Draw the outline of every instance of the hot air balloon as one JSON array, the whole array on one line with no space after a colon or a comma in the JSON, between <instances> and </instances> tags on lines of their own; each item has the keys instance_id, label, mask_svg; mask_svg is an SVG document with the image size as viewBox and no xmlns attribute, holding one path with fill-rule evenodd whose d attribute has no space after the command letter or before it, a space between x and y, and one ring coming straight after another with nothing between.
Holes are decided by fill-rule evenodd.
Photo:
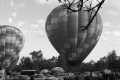
<instances>
[{"instance_id":1,"label":"hot air balloon","mask_svg":"<svg viewBox=\"0 0 120 80\"><path fill-rule=\"evenodd\" d=\"M87 57L94 47L98 41L102 31L102 20L99 14L97 12L97 14L94 18L90 25L89 25L87 29L83 30L84 27L87 26L91 18L95 14L95 10L89 11L86 9L89 7L83 7L81 11L74 12L67 9L66 9L64 5L61 5L52 10L52 11L48 16L46 22L46 32L48 37L50 41L54 47L58 52L61 56L65 58L69 66L75 66L80 65L81 62ZM78 9L77 4L74 4L70 6L72 7L72 8L77 10Z\"/></svg>"},{"instance_id":2,"label":"hot air balloon","mask_svg":"<svg viewBox=\"0 0 120 80\"><path fill-rule=\"evenodd\" d=\"M18 28L11 26L7 25L3 25L1 26L0 27L0 68L4 69L5 70L8 68L11 63L11 62L13 59L14 58L18 58L19 53L23 47L24 42L24 38L22 33Z\"/></svg>"}]
</instances>

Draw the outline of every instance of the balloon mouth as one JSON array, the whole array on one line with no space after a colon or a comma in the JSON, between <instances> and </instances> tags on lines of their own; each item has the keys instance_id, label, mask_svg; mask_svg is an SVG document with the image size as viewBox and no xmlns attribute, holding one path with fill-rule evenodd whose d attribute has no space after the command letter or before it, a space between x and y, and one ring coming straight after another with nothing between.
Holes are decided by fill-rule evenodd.
<instances>
[{"instance_id":1,"label":"balloon mouth","mask_svg":"<svg viewBox=\"0 0 120 80\"><path fill-rule=\"evenodd\" d=\"M77 61L81 59L77 56L70 56L66 58L68 59L66 60L71 61Z\"/></svg>"},{"instance_id":2,"label":"balloon mouth","mask_svg":"<svg viewBox=\"0 0 120 80\"><path fill-rule=\"evenodd\" d=\"M68 60L70 61L74 61L76 59L73 57L69 57Z\"/></svg>"},{"instance_id":3,"label":"balloon mouth","mask_svg":"<svg viewBox=\"0 0 120 80\"><path fill-rule=\"evenodd\" d=\"M71 57L67 59L67 63L71 66L81 65L79 64L81 64L83 60L78 59L77 60L75 56L75 58Z\"/></svg>"}]
</instances>

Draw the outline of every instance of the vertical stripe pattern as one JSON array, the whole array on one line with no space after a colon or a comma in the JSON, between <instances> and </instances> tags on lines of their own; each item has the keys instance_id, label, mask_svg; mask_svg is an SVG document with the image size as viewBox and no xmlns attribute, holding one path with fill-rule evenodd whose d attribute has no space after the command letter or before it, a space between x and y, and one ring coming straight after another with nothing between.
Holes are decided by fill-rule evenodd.
<instances>
[{"instance_id":1,"label":"vertical stripe pattern","mask_svg":"<svg viewBox=\"0 0 120 80\"><path fill-rule=\"evenodd\" d=\"M8 71L12 70L17 63L19 59L19 55L17 55L13 56L10 60L10 63L6 69L6 71Z\"/></svg>"},{"instance_id":2,"label":"vertical stripe pattern","mask_svg":"<svg viewBox=\"0 0 120 80\"><path fill-rule=\"evenodd\" d=\"M74 12L69 11L65 9L63 5L60 6L56 7L48 16L46 22L46 32L50 41L54 47L58 52L61 55L65 57L67 61L73 62L80 62L84 60L92 50L96 44L99 39L100 36L102 31L102 20L99 14L98 13L92 22L87 30L83 30L82 31L83 27L87 26L88 23L90 19L92 13L92 17L93 16L95 12L93 11L95 10L89 12L84 10L84 7L82 11ZM76 5L74 4L72 7L75 9L77 9ZM81 63L77 63L79 64Z\"/></svg>"}]
</instances>

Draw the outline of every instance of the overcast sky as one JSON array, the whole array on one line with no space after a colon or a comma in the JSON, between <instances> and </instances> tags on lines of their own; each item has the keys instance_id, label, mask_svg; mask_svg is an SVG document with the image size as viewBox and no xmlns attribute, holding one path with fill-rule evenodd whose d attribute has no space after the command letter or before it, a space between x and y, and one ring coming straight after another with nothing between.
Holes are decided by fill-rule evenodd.
<instances>
[{"instance_id":1,"label":"overcast sky","mask_svg":"<svg viewBox=\"0 0 120 80\"><path fill-rule=\"evenodd\" d=\"M22 31L25 37L25 44L23 49L20 54L20 57L25 56L29 56L29 53L33 51L43 50L43 56L48 59L49 58L50 58L53 56L58 56L58 54L49 41L46 35L45 28L45 22L48 15L51 11L53 9L57 6L60 5L57 1L58 0L49 0L47 3L46 0L0 0L0 25L9 25L17 27ZM92 60L98 61L100 57L107 56L108 52L113 51L111 50L116 50L118 56L119 54L120 56L120 0L106 0L102 8L99 12L102 18L103 22L103 30L100 39L95 47L88 57L85 60L86 62Z\"/></svg>"}]
</instances>

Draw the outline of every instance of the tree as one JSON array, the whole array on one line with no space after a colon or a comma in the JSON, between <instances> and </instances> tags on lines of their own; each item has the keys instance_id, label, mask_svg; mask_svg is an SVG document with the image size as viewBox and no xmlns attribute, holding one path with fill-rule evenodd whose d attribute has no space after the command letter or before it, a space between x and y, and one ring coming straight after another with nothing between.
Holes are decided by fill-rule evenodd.
<instances>
[{"instance_id":1,"label":"tree","mask_svg":"<svg viewBox=\"0 0 120 80\"><path fill-rule=\"evenodd\" d=\"M56 67L56 62L54 62L49 59L46 60L46 59L39 61L39 70L46 69L50 70L51 69L54 67Z\"/></svg>"},{"instance_id":2,"label":"tree","mask_svg":"<svg viewBox=\"0 0 120 80\"><path fill-rule=\"evenodd\" d=\"M32 56L32 60L42 60L43 59L43 55L41 50L37 51L34 51L29 54Z\"/></svg>"},{"instance_id":3,"label":"tree","mask_svg":"<svg viewBox=\"0 0 120 80\"><path fill-rule=\"evenodd\" d=\"M104 62L108 62L108 57L104 56L105 57L100 58L100 61Z\"/></svg>"},{"instance_id":4,"label":"tree","mask_svg":"<svg viewBox=\"0 0 120 80\"><path fill-rule=\"evenodd\" d=\"M96 62L98 63L95 63L94 67L96 71L100 71L107 68L107 62L102 61L104 60L100 60L98 61Z\"/></svg>"},{"instance_id":5,"label":"tree","mask_svg":"<svg viewBox=\"0 0 120 80\"><path fill-rule=\"evenodd\" d=\"M69 11L76 12L84 10L83 9L84 6L86 9L86 11L91 12L89 11L93 12L94 11L95 12L93 16L91 16L91 17L86 27L85 25L83 28L83 30L88 29L89 26L94 19L98 12L101 7L105 1L106 0L94 0L95 1L98 3L95 5L93 5L93 0L63 0L58 0L59 3L63 3L65 7L68 11L69 13ZM74 3L77 4L77 10L75 7L75 9L72 7ZM48 1L49 0L47 0L47 1ZM86 5L87 5L87 6L86 7ZM89 6L89 7L88 8L88 6ZM92 15L92 14L91 13L91 15Z\"/></svg>"},{"instance_id":6,"label":"tree","mask_svg":"<svg viewBox=\"0 0 120 80\"><path fill-rule=\"evenodd\" d=\"M12 68L13 73L15 71L16 72L20 72L22 69L22 65L18 64L20 65L15 65L13 69Z\"/></svg>"},{"instance_id":7,"label":"tree","mask_svg":"<svg viewBox=\"0 0 120 80\"><path fill-rule=\"evenodd\" d=\"M117 63L118 65L117 61L118 63L116 52L115 50L111 50L113 51L109 52L108 57L108 68L111 69L116 69L117 67Z\"/></svg>"},{"instance_id":8,"label":"tree","mask_svg":"<svg viewBox=\"0 0 120 80\"><path fill-rule=\"evenodd\" d=\"M62 67L65 71L68 71L68 68L66 60L61 56L60 55L58 56L57 65L58 67Z\"/></svg>"},{"instance_id":9,"label":"tree","mask_svg":"<svg viewBox=\"0 0 120 80\"><path fill-rule=\"evenodd\" d=\"M25 70L24 69L26 70L33 69L33 64L30 58L28 57L23 57L22 56L21 61L19 65L21 66L21 70Z\"/></svg>"},{"instance_id":10,"label":"tree","mask_svg":"<svg viewBox=\"0 0 120 80\"><path fill-rule=\"evenodd\" d=\"M113 61L117 59L116 51L115 50L111 50L113 51L109 52L108 57L108 61Z\"/></svg>"},{"instance_id":11,"label":"tree","mask_svg":"<svg viewBox=\"0 0 120 80\"><path fill-rule=\"evenodd\" d=\"M50 59L47 59L51 62L57 62L57 57L54 56Z\"/></svg>"},{"instance_id":12,"label":"tree","mask_svg":"<svg viewBox=\"0 0 120 80\"><path fill-rule=\"evenodd\" d=\"M83 62L80 67L80 72L89 71L95 71L94 66L94 65L90 63L92 62L85 63ZM78 70L78 72L79 72L79 71Z\"/></svg>"},{"instance_id":13,"label":"tree","mask_svg":"<svg viewBox=\"0 0 120 80\"><path fill-rule=\"evenodd\" d=\"M93 7L93 0L62 0L57 0L60 2L58 3L62 3L66 5L64 6L69 10L70 10L74 12L81 11L84 6L85 8L85 5L89 5L90 7L89 11L90 10L92 9L93 11L94 8L98 8L98 11L100 7L101 7L105 0L94 0L95 1L97 1L99 3L97 4L94 6ZM79 9L73 9L72 6L75 2L76 3L78 8Z\"/></svg>"},{"instance_id":14,"label":"tree","mask_svg":"<svg viewBox=\"0 0 120 80\"><path fill-rule=\"evenodd\" d=\"M53 57L47 60L47 61L49 64L49 69L53 69L52 68L57 66L57 64L58 58L54 56Z\"/></svg>"},{"instance_id":15,"label":"tree","mask_svg":"<svg viewBox=\"0 0 120 80\"><path fill-rule=\"evenodd\" d=\"M40 70L39 65L40 61L43 60L43 55L41 50L37 51L34 51L29 54L32 56L32 59L34 67L33 68L39 71Z\"/></svg>"}]
</instances>

